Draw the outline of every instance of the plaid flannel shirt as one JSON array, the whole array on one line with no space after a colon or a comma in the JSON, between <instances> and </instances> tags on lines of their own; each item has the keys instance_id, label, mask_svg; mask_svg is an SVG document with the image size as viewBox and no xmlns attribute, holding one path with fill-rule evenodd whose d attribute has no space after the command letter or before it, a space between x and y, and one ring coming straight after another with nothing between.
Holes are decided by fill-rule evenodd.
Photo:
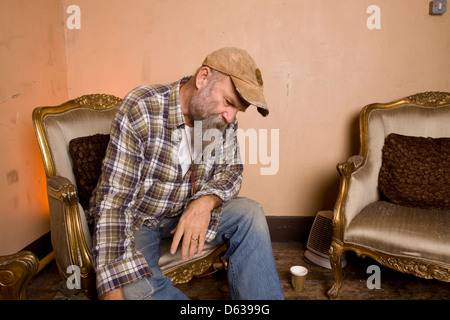
<instances>
[{"instance_id":1,"label":"plaid flannel shirt","mask_svg":"<svg viewBox=\"0 0 450 320\"><path fill-rule=\"evenodd\" d=\"M142 254L133 247L133 235L143 224L150 227L155 226L163 219L180 215L190 201L205 195L216 195L224 202L236 196L241 186L243 168L240 157L236 134L237 124L236 120L229 126L227 132L234 132L234 138L223 139L223 143L214 151L231 156L231 161L218 161L215 155L207 157L201 154L202 160L195 168L195 194L193 194L190 180L191 170L182 175L181 166L177 161L185 120L181 110L179 95L180 84L185 83L190 77L186 77L177 82L167 85L148 85L137 88L128 94L123 100L112 123L110 140L103 165L103 172L93 196L88 214L94 217L96 224L93 239L93 254L95 262L97 289L99 295L121 287L143 276L151 276L151 272ZM215 238L222 210L221 206L212 211L210 224L207 233L207 242Z\"/></svg>"}]
</instances>

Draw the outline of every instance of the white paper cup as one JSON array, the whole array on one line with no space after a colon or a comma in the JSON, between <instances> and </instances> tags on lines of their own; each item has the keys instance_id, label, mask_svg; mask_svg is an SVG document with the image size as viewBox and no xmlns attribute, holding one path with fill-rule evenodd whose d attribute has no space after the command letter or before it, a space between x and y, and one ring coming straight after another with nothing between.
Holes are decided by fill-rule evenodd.
<instances>
[{"instance_id":1,"label":"white paper cup","mask_svg":"<svg viewBox=\"0 0 450 320\"><path fill-rule=\"evenodd\" d=\"M298 292L302 292L304 290L304 286L306 278L308 271L308 269L302 266L293 266L290 268L291 278L291 282L294 290Z\"/></svg>"}]
</instances>

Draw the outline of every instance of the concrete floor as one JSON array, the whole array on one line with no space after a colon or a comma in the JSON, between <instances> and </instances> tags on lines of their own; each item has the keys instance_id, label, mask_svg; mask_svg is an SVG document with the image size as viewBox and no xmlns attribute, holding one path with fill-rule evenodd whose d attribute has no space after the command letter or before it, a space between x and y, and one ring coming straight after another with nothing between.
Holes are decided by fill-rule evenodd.
<instances>
[{"instance_id":1,"label":"concrete floor","mask_svg":"<svg viewBox=\"0 0 450 320\"><path fill-rule=\"evenodd\" d=\"M427 280L418 278L414 276L400 273L378 265L374 260L368 258L362 259L351 253L347 253L347 265L344 269L344 281L337 300L450 300L450 283L446 283L435 280ZM334 277L331 270L310 263L304 257L305 246L300 243L273 243L273 249L279 275L284 294L286 300L328 300L326 292L332 285ZM44 300L85 299L82 294L75 296L66 297L63 284L54 262L37 275L31 282L27 290L28 300ZM178 286L191 300L229 300L225 274L221 272L212 273L195 278L188 283ZM291 287L289 269L293 265L303 265L309 269L304 292L295 292ZM373 274L367 270L372 265L380 266L380 289L368 289L366 280Z\"/></svg>"}]
</instances>

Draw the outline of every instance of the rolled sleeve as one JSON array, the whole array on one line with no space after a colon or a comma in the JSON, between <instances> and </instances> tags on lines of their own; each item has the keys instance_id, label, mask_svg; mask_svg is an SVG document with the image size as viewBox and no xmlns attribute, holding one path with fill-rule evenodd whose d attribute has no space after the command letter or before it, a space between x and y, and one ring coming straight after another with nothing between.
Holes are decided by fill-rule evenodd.
<instances>
[{"instance_id":1,"label":"rolled sleeve","mask_svg":"<svg viewBox=\"0 0 450 320\"><path fill-rule=\"evenodd\" d=\"M146 263L144 258L140 253L130 258L121 260L107 265L97 270L96 284L98 296L101 296L111 291L122 287L127 284L144 276L151 276L152 274Z\"/></svg>"},{"instance_id":2,"label":"rolled sleeve","mask_svg":"<svg viewBox=\"0 0 450 320\"><path fill-rule=\"evenodd\" d=\"M135 252L132 245L134 230L134 225L132 207L138 190L137 185L139 184L143 165L143 135L133 120L141 118L136 113L139 108L131 108L132 104L128 105L124 103L122 108L126 110L130 108L133 110L126 113L119 109L112 127L110 141L105 157L103 172L97 188L92 210L97 222L93 240L94 240L93 253L95 264L97 283L97 292L99 296L109 291L119 288L128 283L145 275L152 275L145 261L140 252Z\"/></svg>"}]
</instances>

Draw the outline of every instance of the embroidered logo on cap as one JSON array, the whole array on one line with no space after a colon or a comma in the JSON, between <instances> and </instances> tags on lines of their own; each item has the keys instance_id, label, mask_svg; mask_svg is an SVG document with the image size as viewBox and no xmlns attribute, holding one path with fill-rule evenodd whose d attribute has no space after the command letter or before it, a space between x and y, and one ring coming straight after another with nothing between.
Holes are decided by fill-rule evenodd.
<instances>
[{"instance_id":1,"label":"embroidered logo on cap","mask_svg":"<svg viewBox=\"0 0 450 320\"><path fill-rule=\"evenodd\" d=\"M261 72L259 68L258 67L255 71L256 78L260 86L264 85L263 84L263 81Z\"/></svg>"}]
</instances>

